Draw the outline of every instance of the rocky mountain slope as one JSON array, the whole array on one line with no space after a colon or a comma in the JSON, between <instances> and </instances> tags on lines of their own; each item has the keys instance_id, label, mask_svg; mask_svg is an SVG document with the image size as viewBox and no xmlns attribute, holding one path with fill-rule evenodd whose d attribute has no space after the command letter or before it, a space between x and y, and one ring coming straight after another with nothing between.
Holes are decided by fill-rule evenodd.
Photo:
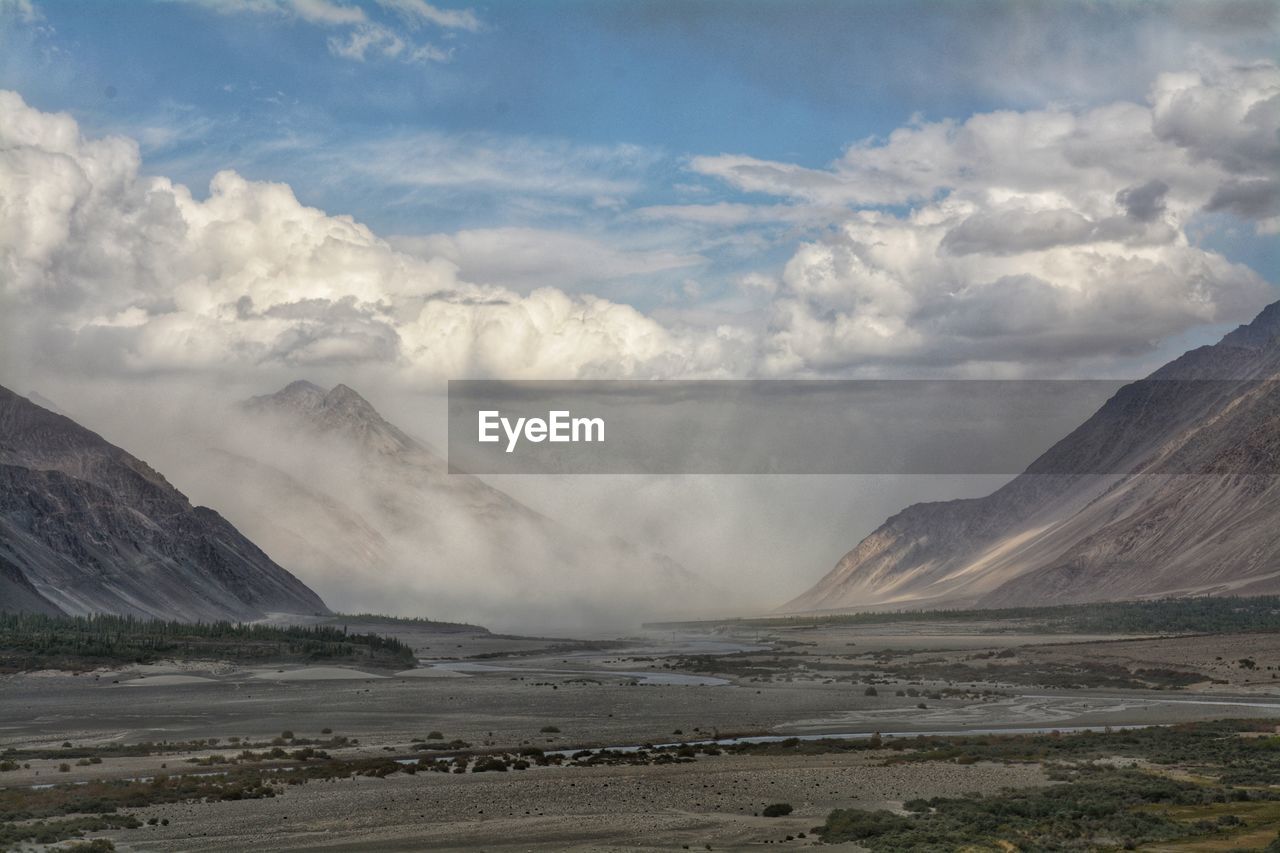
<instances>
[{"instance_id":1,"label":"rocky mountain slope","mask_svg":"<svg viewBox=\"0 0 1280 853\"><path fill-rule=\"evenodd\" d=\"M849 552L818 584L780 609L790 611L877 607L1008 606L1202 594L1259 594L1280 592L1280 342L1280 302L1215 344L1190 351L1145 379L1126 385L1089 419L1003 488L984 498L914 505L895 515Z\"/></svg>"},{"instance_id":2,"label":"rocky mountain slope","mask_svg":"<svg viewBox=\"0 0 1280 853\"><path fill-rule=\"evenodd\" d=\"M271 612L328 613L323 601L300 581L270 559L217 512L192 503L148 465L71 420L0 387L0 609L75 614L102 612L184 620L254 619Z\"/></svg>"}]
</instances>

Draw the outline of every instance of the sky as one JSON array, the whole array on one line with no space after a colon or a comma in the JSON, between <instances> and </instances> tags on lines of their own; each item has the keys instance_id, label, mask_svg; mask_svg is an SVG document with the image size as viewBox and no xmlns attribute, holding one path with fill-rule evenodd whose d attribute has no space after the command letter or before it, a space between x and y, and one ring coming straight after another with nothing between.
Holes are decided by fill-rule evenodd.
<instances>
[{"instance_id":1,"label":"sky","mask_svg":"<svg viewBox=\"0 0 1280 853\"><path fill-rule=\"evenodd\" d=\"M444 6L417 0L0 0L0 136L6 159L0 171L0 284L24 321L8 335L41 368L110 375L356 372L414 388L465 375L515 378L596 376L1135 375L1249 317L1277 295L1277 4L1266 2L1164 3L852 2L507 2Z\"/></svg>"}]
</instances>

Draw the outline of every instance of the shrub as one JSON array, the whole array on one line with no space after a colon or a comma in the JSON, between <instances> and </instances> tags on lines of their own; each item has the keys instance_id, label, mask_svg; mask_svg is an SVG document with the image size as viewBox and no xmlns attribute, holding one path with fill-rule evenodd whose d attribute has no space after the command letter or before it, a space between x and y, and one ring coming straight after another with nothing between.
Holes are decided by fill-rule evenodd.
<instances>
[{"instance_id":1,"label":"shrub","mask_svg":"<svg viewBox=\"0 0 1280 853\"><path fill-rule=\"evenodd\" d=\"M793 811L793 807L787 803L775 803L767 806L763 809L762 814L765 817L780 817L788 815Z\"/></svg>"},{"instance_id":2,"label":"shrub","mask_svg":"<svg viewBox=\"0 0 1280 853\"><path fill-rule=\"evenodd\" d=\"M870 697L878 696L878 690L873 686L868 686L864 692L864 695Z\"/></svg>"},{"instance_id":3,"label":"shrub","mask_svg":"<svg viewBox=\"0 0 1280 853\"><path fill-rule=\"evenodd\" d=\"M554 725L546 725L548 726L543 726L540 730L541 733L560 733L561 729Z\"/></svg>"},{"instance_id":4,"label":"shrub","mask_svg":"<svg viewBox=\"0 0 1280 853\"><path fill-rule=\"evenodd\" d=\"M860 840L909 829L911 825L911 821L886 810L872 811L865 811L853 809L837 809L830 814L823 828L822 835L824 841Z\"/></svg>"},{"instance_id":5,"label":"shrub","mask_svg":"<svg viewBox=\"0 0 1280 853\"><path fill-rule=\"evenodd\" d=\"M117 849L114 844L110 840L103 838L96 838L91 840L74 842L70 845L58 848L66 853L111 853Z\"/></svg>"}]
</instances>

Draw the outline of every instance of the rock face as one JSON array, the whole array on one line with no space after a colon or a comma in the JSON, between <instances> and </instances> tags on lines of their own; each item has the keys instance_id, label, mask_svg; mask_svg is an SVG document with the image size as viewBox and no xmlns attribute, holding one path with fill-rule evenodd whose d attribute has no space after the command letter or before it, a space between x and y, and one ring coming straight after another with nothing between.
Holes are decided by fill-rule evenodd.
<instances>
[{"instance_id":1,"label":"rock face","mask_svg":"<svg viewBox=\"0 0 1280 853\"><path fill-rule=\"evenodd\" d=\"M1280 302L1218 342L1189 352L1144 379L1125 386L1088 420L1003 488L984 498L913 505L894 516L849 552L817 585L780 609L787 611L881 607L997 607L1211 594L1267 594L1280 592Z\"/></svg>"},{"instance_id":2,"label":"rock face","mask_svg":"<svg viewBox=\"0 0 1280 853\"><path fill-rule=\"evenodd\" d=\"M271 612L328 613L325 603L299 580L279 566L214 510L194 505L150 466L71 420L0 387L0 610L79 614L99 612L191 621L220 619L249 620Z\"/></svg>"}]
</instances>

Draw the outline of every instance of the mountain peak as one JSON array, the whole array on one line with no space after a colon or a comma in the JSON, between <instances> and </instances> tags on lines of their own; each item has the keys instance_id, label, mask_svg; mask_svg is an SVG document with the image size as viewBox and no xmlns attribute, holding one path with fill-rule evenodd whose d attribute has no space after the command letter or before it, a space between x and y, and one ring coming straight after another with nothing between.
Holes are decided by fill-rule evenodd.
<instances>
[{"instance_id":1,"label":"mountain peak","mask_svg":"<svg viewBox=\"0 0 1280 853\"><path fill-rule=\"evenodd\" d=\"M316 433L339 433L353 439L365 449L382 454L392 454L419 449L417 442L387 422L367 400L351 387L340 383L328 391L310 382L300 380L291 383L276 393L252 398L245 403L245 408L252 412L290 415Z\"/></svg>"},{"instance_id":2,"label":"mountain peak","mask_svg":"<svg viewBox=\"0 0 1280 853\"><path fill-rule=\"evenodd\" d=\"M1254 349L1265 347L1280 336L1280 300L1267 305L1250 323L1239 326L1223 338L1221 343L1230 346L1244 347Z\"/></svg>"},{"instance_id":3,"label":"mountain peak","mask_svg":"<svg viewBox=\"0 0 1280 853\"><path fill-rule=\"evenodd\" d=\"M376 417L380 417L372 405L355 390L344 384L337 384L325 395L324 402L326 406L331 406L364 411Z\"/></svg>"},{"instance_id":4,"label":"mountain peak","mask_svg":"<svg viewBox=\"0 0 1280 853\"><path fill-rule=\"evenodd\" d=\"M246 408L255 411L288 411L296 414L313 412L322 407L326 396L324 389L306 380L298 380L290 383L282 389L272 394L252 397L244 404Z\"/></svg>"},{"instance_id":5,"label":"mountain peak","mask_svg":"<svg viewBox=\"0 0 1280 853\"><path fill-rule=\"evenodd\" d=\"M324 395L325 393L323 388L307 380L295 380L283 388L278 394L281 395L292 396L314 394Z\"/></svg>"}]
</instances>

